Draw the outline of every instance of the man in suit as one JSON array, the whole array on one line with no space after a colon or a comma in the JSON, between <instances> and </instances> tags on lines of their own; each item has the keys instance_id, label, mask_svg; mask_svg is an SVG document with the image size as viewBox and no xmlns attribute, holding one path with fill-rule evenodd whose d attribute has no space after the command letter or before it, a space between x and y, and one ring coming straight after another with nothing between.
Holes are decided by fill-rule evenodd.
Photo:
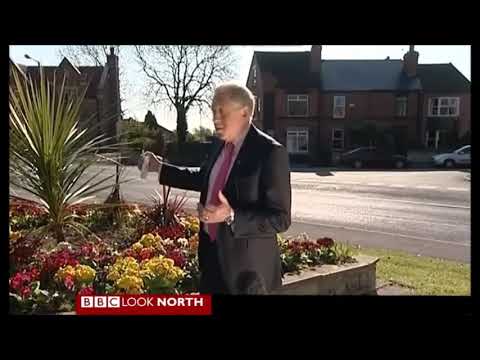
<instances>
[{"instance_id":1,"label":"man in suit","mask_svg":"<svg viewBox=\"0 0 480 360\"><path fill-rule=\"evenodd\" d=\"M162 162L161 158L151 153L143 154L149 157L150 171L159 171L159 183L187 190L201 192L198 214L200 221L200 237L198 253L201 276L200 293L240 294L267 293L281 286L282 282L280 254L276 238L277 233L285 232L291 224L291 190L288 154L285 147L253 125L252 121L255 105L255 98L248 88L234 83L226 83L216 88L212 104L213 120L217 136L219 141L215 142L206 161L198 171L183 169Z\"/></svg>"}]
</instances>

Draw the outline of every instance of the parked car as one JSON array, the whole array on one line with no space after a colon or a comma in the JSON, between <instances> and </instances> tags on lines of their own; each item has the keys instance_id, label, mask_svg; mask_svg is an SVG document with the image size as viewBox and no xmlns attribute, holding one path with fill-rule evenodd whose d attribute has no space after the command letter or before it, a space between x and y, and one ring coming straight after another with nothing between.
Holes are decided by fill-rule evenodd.
<instances>
[{"instance_id":1,"label":"parked car","mask_svg":"<svg viewBox=\"0 0 480 360\"><path fill-rule=\"evenodd\" d=\"M443 166L447 168L452 168L456 166L470 166L471 160L470 152L471 148L471 145L466 145L450 153L444 153L433 156L432 161L438 166Z\"/></svg>"},{"instance_id":2,"label":"parked car","mask_svg":"<svg viewBox=\"0 0 480 360\"><path fill-rule=\"evenodd\" d=\"M405 168L408 164L408 160L407 156L395 153L388 150L374 147L360 147L342 154L340 157L340 163L344 165L351 166L358 169L365 167L391 167L399 169Z\"/></svg>"}]
</instances>

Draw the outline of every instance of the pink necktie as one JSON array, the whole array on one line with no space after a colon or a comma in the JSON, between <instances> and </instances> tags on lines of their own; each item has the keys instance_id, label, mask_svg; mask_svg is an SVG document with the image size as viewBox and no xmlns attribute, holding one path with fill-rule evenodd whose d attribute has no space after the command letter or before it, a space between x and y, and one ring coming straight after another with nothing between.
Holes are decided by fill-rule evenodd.
<instances>
[{"instance_id":1,"label":"pink necktie","mask_svg":"<svg viewBox=\"0 0 480 360\"><path fill-rule=\"evenodd\" d=\"M225 185L226 180L228 171L230 167L233 157L234 149L234 145L231 143L226 143L224 150L224 157L223 162L215 180L213 185L211 199L209 204L217 206L221 203L218 196L219 191L221 191ZM216 237L217 227L218 223L209 223L207 225L208 231L211 241L215 241Z\"/></svg>"}]
</instances>

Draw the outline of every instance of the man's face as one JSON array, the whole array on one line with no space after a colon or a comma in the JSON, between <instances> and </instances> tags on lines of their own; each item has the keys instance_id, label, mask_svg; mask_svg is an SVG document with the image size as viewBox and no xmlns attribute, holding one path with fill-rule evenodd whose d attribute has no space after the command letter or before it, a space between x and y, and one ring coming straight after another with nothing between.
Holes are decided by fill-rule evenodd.
<instances>
[{"instance_id":1,"label":"man's face","mask_svg":"<svg viewBox=\"0 0 480 360\"><path fill-rule=\"evenodd\" d=\"M212 105L213 120L217 136L221 139L228 142L233 142L245 128L245 127L249 121L249 112L247 107L231 101L227 99L223 99L219 96L215 96Z\"/></svg>"}]
</instances>

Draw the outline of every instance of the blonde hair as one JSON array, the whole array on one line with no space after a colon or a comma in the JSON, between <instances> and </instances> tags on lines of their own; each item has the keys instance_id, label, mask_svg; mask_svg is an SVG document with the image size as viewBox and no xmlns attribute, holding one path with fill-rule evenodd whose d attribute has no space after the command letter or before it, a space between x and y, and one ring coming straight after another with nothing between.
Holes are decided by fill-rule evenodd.
<instances>
[{"instance_id":1,"label":"blonde hair","mask_svg":"<svg viewBox=\"0 0 480 360\"><path fill-rule=\"evenodd\" d=\"M214 101L215 103L215 99L220 99L221 102L226 100L231 101L243 106L247 107L252 116L255 105L255 98L252 92L245 86L235 82L226 82L221 84L215 88Z\"/></svg>"}]
</instances>

